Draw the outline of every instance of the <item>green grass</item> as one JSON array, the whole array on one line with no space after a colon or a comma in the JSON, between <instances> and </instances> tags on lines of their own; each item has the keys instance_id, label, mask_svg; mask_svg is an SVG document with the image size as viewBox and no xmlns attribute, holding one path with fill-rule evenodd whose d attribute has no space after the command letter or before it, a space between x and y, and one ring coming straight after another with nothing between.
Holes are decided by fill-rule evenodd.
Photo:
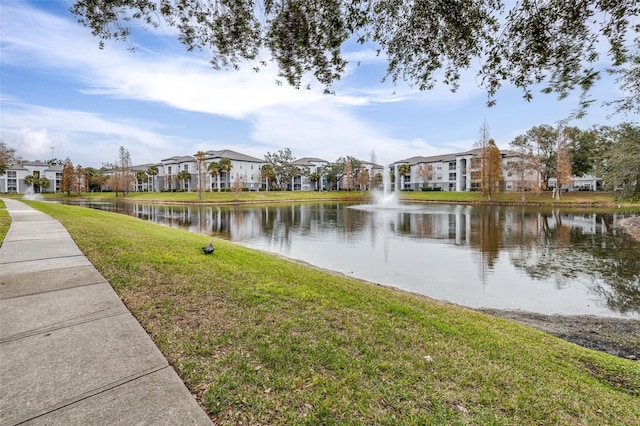
<instances>
[{"instance_id":1,"label":"green grass","mask_svg":"<svg viewBox=\"0 0 640 426\"><path fill-rule=\"evenodd\" d=\"M231 192L211 192L203 193L203 198L200 202L196 192L131 192L125 199L132 201L143 201L166 203L176 202L181 203L252 203L323 200L368 201L371 197L370 191L267 191L265 192L243 192L237 195ZM620 204L614 193L602 192L573 192L563 193L561 200L553 199L550 192L544 192L539 194L527 192L525 203L535 205L585 205L616 206ZM403 191L398 193L401 200L413 202L487 203L487 197L478 192L459 192ZM521 204L521 194L516 192L504 192L493 195L492 203ZM103 192L81 194L82 198L99 199L115 199L115 193ZM67 198L66 194L42 194L48 199ZM76 194L72 198L79 198Z\"/></svg>"},{"instance_id":2,"label":"green grass","mask_svg":"<svg viewBox=\"0 0 640 426\"><path fill-rule=\"evenodd\" d=\"M552 192L545 192L539 193L527 192L525 195L525 203L537 205L563 205L567 204L608 205L612 205L617 204L615 193L601 192L572 192L562 193L560 200L552 199ZM444 202L463 202L480 203L487 202L488 197L483 195L479 192L409 192L401 192L401 198L405 200ZM522 203L520 192L501 192L492 195L492 202L497 203L518 204Z\"/></svg>"},{"instance_id":3,"label":"green grass","mask_svg":"<svg viewBox=\"0 0 640 426\"><path fill-rule=\"evenodd\" d=\"M200 248L209 243L209 237L169 228L122 215L51 203L28 203L61 221L87 256L112 285L217 424L462 424L560 424L638 424L640 420L640 364L578 347L525 326L419 296L336 275L217 239L215 254L205 257Z\"/></svg>"},{"instance_id":4,"label":"green grass","mask_svg":"<svg viewBox=\"0 0 640 426\"><path fill-rule=\"evenodd\" d=\"M11 218L6 207L5 203L0 199L0 245L1 245L9 229L11 222Z\"/></svg>"},{"instance_id":5,"label":"green grass","mask_svg":"<svg viewBox=\"0 0 640 426\"><path fill-rule=\"evenodd\" d=\"M206 192L202 194L202 201L199 200L196 192L130 192L125 199L133 201L151 201L168 203L172 202L193 203L203 202L204 203L265 202L300 201L313 200L358 200L369 197L368 192L326 191L321 192L311 191L263 191L259 192L244 192L237 194L230 192ZM81 193L82 198L101 199L115 199L115 193L109 192L97 192L95 193ZM48 198L65 198L67 194L44 194ZM70 197L79 198L75 194ZM120 193L118 198L123 199Z\"/></svg>"}]
</instances>

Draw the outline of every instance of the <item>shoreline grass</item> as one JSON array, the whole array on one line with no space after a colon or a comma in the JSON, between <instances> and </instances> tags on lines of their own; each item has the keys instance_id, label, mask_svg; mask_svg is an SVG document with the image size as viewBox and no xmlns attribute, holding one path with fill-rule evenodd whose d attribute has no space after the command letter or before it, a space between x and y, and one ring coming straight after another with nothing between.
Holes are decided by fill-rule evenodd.
<instances>
[{"instance_id":1,"label":"shoreline grass","mask_svg":"<svg viewBox=\"0 0 640 426\"><path fill-rule=\"evenodd\" d=\"M134 202L163 203L208 204L230 203L234 204L251 203L325 201L350 201L365 202L371 199L371 191L265 191L261 192L244 192L237 194L230 192L204 192L202 200L198 200L197 192L132 192L126 197L115 197L115 193L101 192L72 195L71 198L100 200L118 200ZM563 193L560 200L553 199L551 192L543 192L539 194L530 192L526 193L526 201L522 203L520 193L514 192L503 192L495 194L491 202L479 192L458 192L402 191L397 193L401 201L410 202L445 203L500 204L514 205L553 206L638 207L639 204L618 200L615 193L607 192L571 192ZM65 194L53 194L47 193L42 195L47 199L64 199L69 197Z\"/></svg>"},{"instance_id":2,"label":"shoreline grass","mask_svg":"<svg viewBox=\"0 0 640 426\"><path fill-rule=\"evenodd\" d=\"M208 243L209 237L154 224L118 214L52 203L28 202L32 206L61 221L88 258L109 281L216 424L637 424L640 420L640 364L579 347L520 324L404 292L321 271L279 257L214 239L216 253L205 257L199 248Z\"/></svg>"},{"instance_id":3,"label":"shoreline grass","mask_svg":"<svg viewBox=\"0 0 640 426\"><path fill-rule=\"evenodd\" d=\"M0 246L1 246L8 231L11 223L11 218L4 202L0 199Z\"/></svg>"}]
</instances>

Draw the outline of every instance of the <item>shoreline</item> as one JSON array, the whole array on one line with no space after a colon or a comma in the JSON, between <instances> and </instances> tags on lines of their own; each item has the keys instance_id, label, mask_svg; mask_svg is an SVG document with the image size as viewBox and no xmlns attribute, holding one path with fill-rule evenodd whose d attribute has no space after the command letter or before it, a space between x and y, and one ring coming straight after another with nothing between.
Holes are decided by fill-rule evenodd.
<instances>
[{"instance_id":1,"label":"shoreline","mask_svg":"<svg viewBox=\"0 0 640 426\"><path fill-rule=\"evenodd\" d=\"M554 336L583 347L627 359L636 361L640 361L640 321L636 320L611 317L598 317L590 315L549 315L532 312L513 310L485 309L477 309L476 311L490 315L508 319L527 325Z\"/></svg>"},{"instance_id":2,"label":"shoreline","mask_svg":"<svg viewBox=\"0 0 640 426\"><path fill-rule=\"evenodd\" d=\"M474 308L466 306L432 298L423 294L416 293L391 286L387 286L314 265L302 260L289 258L278 253L270 253L275 256L324 272L357 280L370 285L383 287L425 298L441 303L449 304L473 311L496 317L512 320L531 327L576 345L633 361L640 361L640 320L611 317L600 317L592 315L578 315L544 314L530 311L488 308Z\"/></svg>"}]
</instances>

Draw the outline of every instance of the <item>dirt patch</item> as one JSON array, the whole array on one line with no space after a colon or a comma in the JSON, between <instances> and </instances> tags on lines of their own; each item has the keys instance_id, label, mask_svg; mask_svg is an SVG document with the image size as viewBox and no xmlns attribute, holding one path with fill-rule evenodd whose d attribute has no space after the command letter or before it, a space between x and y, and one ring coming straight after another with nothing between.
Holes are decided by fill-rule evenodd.
<instances>
[{"instance_id":1,"label":"dirt patch","mask_svg":"<svg viewBox=\"0 0 640 426\"><path fill-rule=\"evenodd\" d=\"M604 352L617 356L633 360L640 360L640 321L627 319L598 317L592 316L573 316L547 315L529 312L488 309L483 309L479 312L514 320L533 327L570 342L587 348Z\"/></svg>"},{"instance_id":2,"label":"dirt patch","mask_svg":"<svg viewBox=\"0 0 640 426\"><path fill-rule=\"evenodd\" d=\"M640 242L640 216L636 216L634 217L624 218L618 222L618 226L623 229L628 233L634 238Z\"/></svg>"}]
</instances>

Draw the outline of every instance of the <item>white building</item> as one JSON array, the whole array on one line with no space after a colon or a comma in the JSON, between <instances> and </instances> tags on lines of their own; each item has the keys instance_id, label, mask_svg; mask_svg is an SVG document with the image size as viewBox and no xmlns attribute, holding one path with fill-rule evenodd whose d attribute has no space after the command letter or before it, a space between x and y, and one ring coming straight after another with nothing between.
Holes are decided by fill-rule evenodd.
<instances>
[{"instance_id":1,"label":"white building","mask_svg":"<svg viewBox=\"0 0 640 426\"><path fill-rule=\"evenodd\" d=\"M394 177L394 190L412 190L419 191L425 188L444 191L470 191L479 190L480 181L479 177L480 163L480 149L474 149L469 151L428 157L418 156L395 162L391 165ZM503 175L501 190L508 191L519 191L523 186L530 187L537 184L538 179L535 173L529 173L522 179L509 167L509 163L515 162L519 159L517 153L507 150L501 150ZM581 177L572 176L570 185L566 186L564 190L595 190L600 188L597 178L591 175L585 175ZM400 168L404 163L410 167L410 172L405 176L400 176ZM550 186L555 185L555 179L549 179Z\"/></svg>"},{"instance_id":2,"label":"white building","mask_svg":"<svg viewBox=\"0 0 640 426\"><path fill-rule=\"evenodd\" d=\"M304 191L323 190L327 189L327 183L325 178L322 174L322 168L330 164L328 161L317 158L303 157L292 162L300 170L305 172L298 175L293 178L292 187L292 191ZM320 179L316 182L312 181L312 175L317 175Z\"/></svg>"},{"instance_id":3,"label":"white building","mask_svg":"<svg viewBox=\"0 0 640 426\"><path fill-rule=\"evenodd\" d=\"M262 183L261 168L266 161L230 150L211 150L205 152L205 162L203 166L202 174L205 181L203 185L206 190L227 190L232 187L237 179L241 184L243 189L254 191L259 189ZM171 191L179 189L187 191L198 190L198 166L195 156L175 156L162 160L158 165L158 175L154 177L157 183L151 187L155 190ZM213 178L207 169L212 162L218 162L223 159L228 159L231 163L231 171L222 171ZM187 171L191 178L182 181L177 177L181 171Z\"/></svg>"},{"instance_id":4,"label":"white building","mask_svg":"<svg viewBox=\"0 0 640 426\"><path fill-rule=\"evenodd\" d=\"M36 193L45 192L60 192L60 184L62 176L62 166L52 165L39 161L27 162L15 163L9 167L4 175L0 175L0 193L23 193L32 192ZM49 187L43 187L26 183L24 179L28 176L33 176L38 179L45 178L49 181Z\"/></svg>"}]
</instances>

